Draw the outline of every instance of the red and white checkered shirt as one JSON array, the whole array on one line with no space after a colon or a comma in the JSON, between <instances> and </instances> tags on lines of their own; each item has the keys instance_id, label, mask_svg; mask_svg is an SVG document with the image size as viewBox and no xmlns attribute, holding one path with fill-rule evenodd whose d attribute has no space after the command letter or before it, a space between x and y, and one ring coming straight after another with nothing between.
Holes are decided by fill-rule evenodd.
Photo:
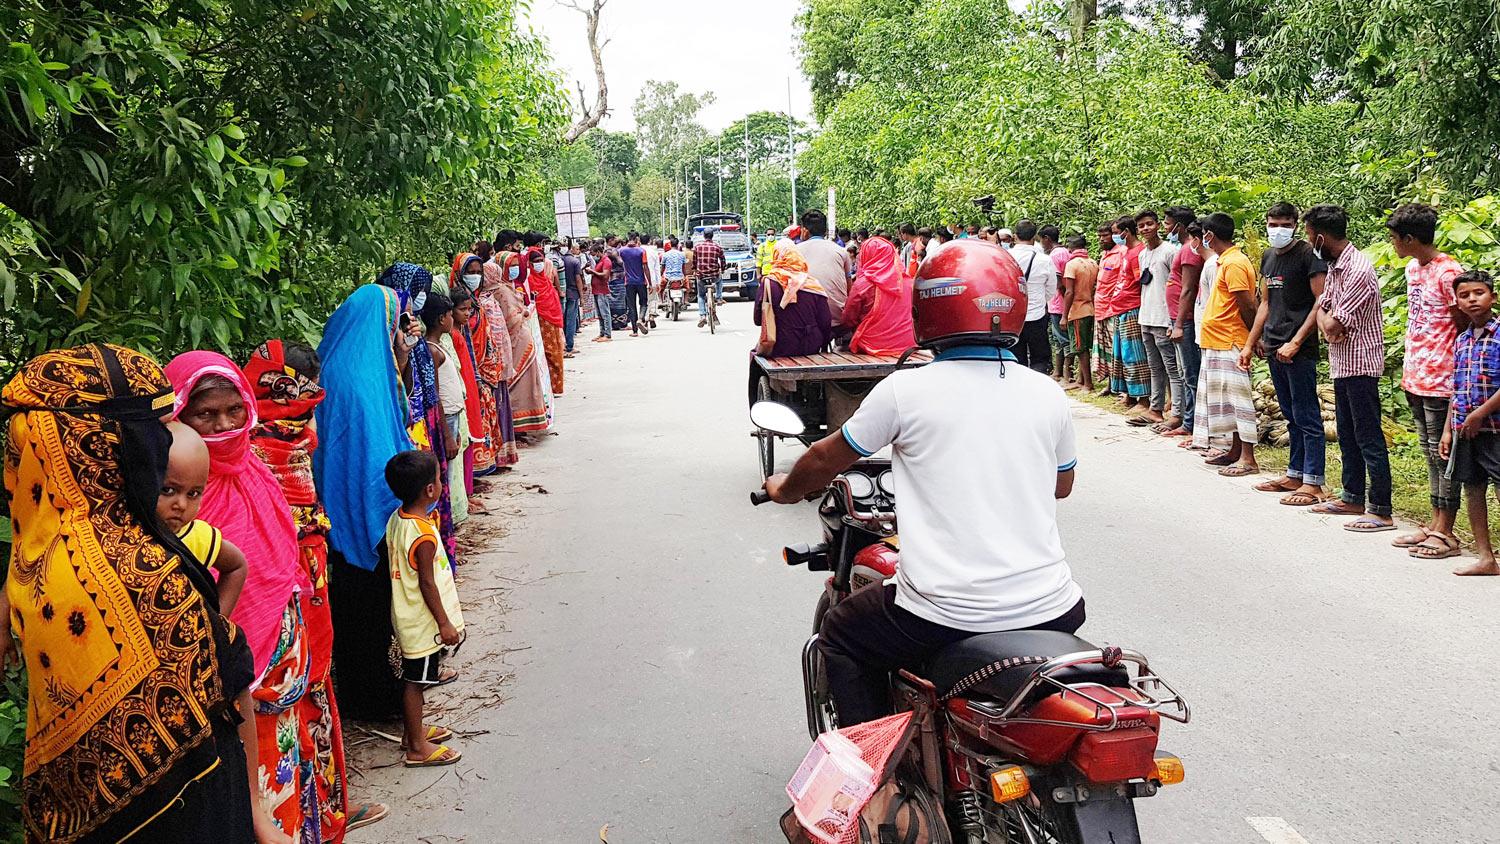
<instances>
[{"instance_id":1,"label":"red and white checkered shirt","mask_svg":"<svg viewBox=\"0 0 1500 844\"><path fill-rule=\"evenodd\" d=\"M703 240L693 247L693 264L695 277L701 279L710 279L717 278L722 272L725 266L725 255L721 247L710 240Z\"/></svg>"},{"instance_id":2,"label":"red and white checkered shirt","mask_svg":"<svg viewBox=\"0 0 1500 844\"><path fill-rule=\"evenodd\" d=\"M1345 336L1341 341L1328 343L1331 376L1336 379L1359 376L1381 376L1384 371L1384 335L1379 283L1371 261L1350 242L1328 272L1321 307L1345 328Z\"/></svg>"}]
</instances>

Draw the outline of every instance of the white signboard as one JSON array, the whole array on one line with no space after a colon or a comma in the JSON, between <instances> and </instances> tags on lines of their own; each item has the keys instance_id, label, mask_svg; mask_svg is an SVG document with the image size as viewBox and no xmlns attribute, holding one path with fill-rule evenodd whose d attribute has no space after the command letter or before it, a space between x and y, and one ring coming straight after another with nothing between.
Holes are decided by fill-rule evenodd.
<instances>
[{"instance_id":1,"label":"white signboard","mask_svg":"<svg viewBox=\"0 0 1500 844\"><path fill-rule=\"evenodd\" d=\"M554 191L554 207L558 236L572 238L589 236L589 223L585 189L580 186Z\"/></svg>"},{"instance_id":2,"label":"white signboard","mask_svg":"<svg viewBox=\"0 0 1500 844\"><path fill-rule=\"evenodd\" d=\"M836 189L833 187L829 187L827 193L827 214L826 212L828 230L831 234L836 232Z\"/></svg>"}]
</instances>

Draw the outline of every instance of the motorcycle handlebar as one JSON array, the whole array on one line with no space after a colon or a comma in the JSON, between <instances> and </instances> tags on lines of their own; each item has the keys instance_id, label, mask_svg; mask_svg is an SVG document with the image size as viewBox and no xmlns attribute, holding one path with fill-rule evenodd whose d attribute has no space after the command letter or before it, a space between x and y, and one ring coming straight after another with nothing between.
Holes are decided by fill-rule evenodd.
<instances>
[{"instance_id":1,"label":"motorcycle handlebar","mask_svg":"<svg viewBox=\"0 0 1500 844\"><path fill-rule=\"evenodd\" d=\"M750 499L752 506L759 506L763 504L768 503L772 500L768 492L763 489L751 492Z\"/></svg>"}]
</instances>

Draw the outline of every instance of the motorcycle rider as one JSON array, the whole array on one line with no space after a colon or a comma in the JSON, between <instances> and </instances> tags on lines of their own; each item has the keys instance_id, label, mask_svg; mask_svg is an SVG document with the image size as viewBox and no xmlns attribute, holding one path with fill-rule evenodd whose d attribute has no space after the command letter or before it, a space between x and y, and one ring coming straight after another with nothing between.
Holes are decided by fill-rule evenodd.
<instances>
[{"instance_id":1,"label":"motorcycle rider","mask_svg":"<svg viewBox=\"0 0 1500 844\"><path fill-rule=\"evenodd\" d=\"M844 427L813 445L786 474L773 475L764 485L771 499L789 505L818 492L857 461L889 445L900 502L901 562L893 579L861 589L829 611L819 634L829 684L840 725L847 726L890 714L888 673L918 666L943 647L980 633L1016 630L1076 631L1085 619L1084 601L1065 559L1056 520L1056 501L1071 494L1077 462L1070 406L1060 386L1049 377L1018 364L1009 349L1018 341L1028 308L1020 268L1008 252L973 239L954 241L921 265L915 284L914 306L917 343L936 352L934 362L920 368L898 371L879 383Z\"/></svg>"}]
</instances>

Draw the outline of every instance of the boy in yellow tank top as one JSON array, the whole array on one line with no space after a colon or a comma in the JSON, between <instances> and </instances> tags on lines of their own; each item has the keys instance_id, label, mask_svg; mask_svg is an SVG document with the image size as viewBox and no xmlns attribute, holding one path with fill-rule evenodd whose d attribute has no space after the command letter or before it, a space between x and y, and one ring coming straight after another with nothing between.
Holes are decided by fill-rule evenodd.
<instances>
[{"instance_id":1,"label":"boy in yellow tank top","mask_svg":"<svg viewBox=\"0 0 1500 844\"><path fill-rule=\"evenodd\" d=\"M443 479L435 454L415 449L394 455L385 468L386 483L403 504L388 518L385 541L392 583L391 620L402 656L404 742L406 767L448 766L460 760L461 753L437 742L454 735L446 728L423 725L424 688L451 682L457 673L442 670L442 659L462 642L463 621L452 570L432 514L443 491Z\"/></svg>"}]
</instances>

